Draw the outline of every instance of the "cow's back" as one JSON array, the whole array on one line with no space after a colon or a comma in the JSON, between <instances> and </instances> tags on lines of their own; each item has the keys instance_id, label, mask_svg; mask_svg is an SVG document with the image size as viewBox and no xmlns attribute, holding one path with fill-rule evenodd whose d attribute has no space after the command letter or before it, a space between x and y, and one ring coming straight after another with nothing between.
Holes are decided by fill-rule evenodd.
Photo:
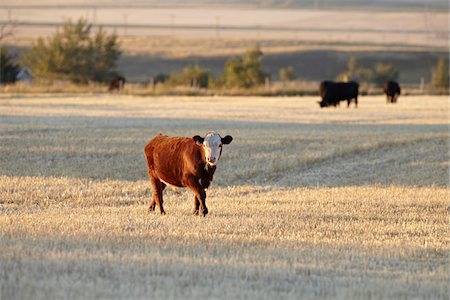
<instances>
[{"instance_id":1,"label":"cow's back","mask_svg":"<svg viewBox=\"0 0 450 300\"><path fill-rule=\"evenodd\" d=\"M347 100L355 98L358 96L359 84L355 82L336 82L328 85L326 89L324 97L324 101L330 101L330 102L343 100Z\"/></svg>"},{"instance_id":2,"label":"cow's back","mask_svg":"<svg viewBox=\"0 0 450 300\"><path fill-rule=\"evenodd\" d=\"M145 148L145 154L147 158L148 169L150 173L164 182L176 186L183 186L182 179L187 173L191 173L197 175L198 171L201 167L202 161L202 155L199 147L197 146L192 138L184 137L169 137L165 135L159 134L149 141Z\"/></svg>"},{"instance_id":3,"label":"cow's back","mask_svg":"<svg viewBox=\"0 0 450 300\"><path fill-rule=\"evenodd\" d=\"M400 95L401 91L399 84L395 81L387 81L384 86L384 90L385 94L389 96Z\"/></svg>"}]
</instances>

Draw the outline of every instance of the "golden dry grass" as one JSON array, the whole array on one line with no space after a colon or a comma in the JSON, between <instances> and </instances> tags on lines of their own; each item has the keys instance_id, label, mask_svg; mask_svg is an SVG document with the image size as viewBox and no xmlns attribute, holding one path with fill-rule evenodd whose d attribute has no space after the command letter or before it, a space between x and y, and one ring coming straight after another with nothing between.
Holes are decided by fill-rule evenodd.
<instances>
[{"instance_id":1,"label":"golden dry grass","mask_svg":"<svg viewBox=\"0 0 450 300\"><path fill-rule=\"evenodd\" d=\"M0 299L134 298L138 299L209 298L293 299L333 298L348 299L391 298L448 298L449 241L448 222L449 192L448 97L423 96L401 97L397 105L386 105L383 96L362 97L359 108L319 109L315 98L195 98L108 96L58 96L46 95L22 96L6 95L0 102ZM205 218L191 216L193 195L187 190L165 192L166 216L146 212L151 192L147 178L142 150L149 137L160 131L176 135L194 135L211 129L233 135L235 141L226 148L207 199L210 214Z\"/></svg>"}]
</instances>

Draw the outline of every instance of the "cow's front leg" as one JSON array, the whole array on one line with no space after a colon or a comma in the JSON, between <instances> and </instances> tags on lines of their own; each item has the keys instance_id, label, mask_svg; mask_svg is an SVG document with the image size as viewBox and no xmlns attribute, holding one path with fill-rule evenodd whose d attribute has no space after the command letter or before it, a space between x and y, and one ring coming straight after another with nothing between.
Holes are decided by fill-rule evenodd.
<instances>
[{"instance_id":1,"label":"cow's front leg","mask_svg":"<svg viewBox=\"0 0 450 300\"><path fill-rule=\"evenodd\" d=\"M208 214L208 210L206 206L205 199L206 201L206 193L202 186L200 184L198 179L194 176L188 176L184 181L184 185L189 188L193 191L195 196L194 203L195 207L194 208L194 215L196 210L198 211L201 210L204 217L206 214ZM197 206L198 204L198 208L197 210Z\"/></svg>"},{"instance_id":2,"label":"cow's front leg","mask_svg":"<svg viewBox=\"0 0 450 300\"><path fill-rule=\"evenodd\" d=\"M396 103L397 101L397 99L399 95L398 94L394 94L394 96L392 98L392 103Z\"/></svg>"},{"instance_id":3,"label":"cow's front leg","mask_svg":"<svg viewBox=\"0 0 450 300\"><path fill-rule=\"evenodd\" d=\"M208 169L204 170L203 171L200 181L201 186L205 192L210 185L211 180L212 182L213 176L216 168L215 166L213 167L208 167ZM194 208L193 213L194 215L198 215L199 213L200 201L198 197L196 196L194 196Z\"/></svg>"}]
</instances>

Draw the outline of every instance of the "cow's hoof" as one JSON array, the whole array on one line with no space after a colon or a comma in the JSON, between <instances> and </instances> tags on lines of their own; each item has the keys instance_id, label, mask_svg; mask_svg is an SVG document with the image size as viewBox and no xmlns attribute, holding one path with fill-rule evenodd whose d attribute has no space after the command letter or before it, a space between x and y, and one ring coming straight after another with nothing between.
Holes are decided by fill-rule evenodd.
<instances>
[{"instance_id":1,"label":"cow's hoof","mask_svg":"<svg viewBox=\"0 0 450 300\"><path fill-rule=\"evenodd\" d=\"M208 210L209 209L205 208L202 210L203 216L204 217L206 217L207 213L208 215Z\"/></svg>"},{"instance_id":2,"label":"cow's hoof","mask_svg":"<svg viewBox=\"0 0 450 300\"><path fill-rule=\"evenodd\" d=\"M161 215L165 215L167 213L165 211L161 211Z\"/></svg>"},{"instance_id":3,"label":"cow's hoof","mask_svg":"<svg viewBox=\"0 0 450 300\"><path fill-rule=\"evenodd\" d=\"M154 211L155 211L155 206L151 206L149 207L148 208L148 212L150 213Z\"/></svg>"},{"instance_id":4,"label":"cow's hoof","mask_svg":"<svg viewBox=\"0 0 450 300\"><path fill-rule=\"evenodd\" d=\"M193 211L193 215L198 215L199 213L199 209L194 209Z\"/></svg>"}]
</instances>

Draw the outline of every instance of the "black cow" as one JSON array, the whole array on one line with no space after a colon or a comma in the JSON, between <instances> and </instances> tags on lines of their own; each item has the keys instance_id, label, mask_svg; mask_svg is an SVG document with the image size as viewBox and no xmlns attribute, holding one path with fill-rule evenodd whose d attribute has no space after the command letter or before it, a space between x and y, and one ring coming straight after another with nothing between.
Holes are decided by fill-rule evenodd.
<instances>
[{"instance_id":1,"label":"black cow","mask_svg":"<svg viewBox=\"0 0 450 300\"><path fill-rule=\"evenodd\" d=\"M398 98L401 93L401 89L397 81L389 81L385 83L383 88L384 92L386 95L387 99L387 103L396 103Z\"/></svg>"},{"instance_id":2,"label":"black cow","mask_svg":"<svg viewBox=\"0 0 450 300\"><path fill-rule=\"evenodd\" d=\"M337 106L339 105L340 101L344 101L347 100L347 107L349 107L353 99L355 103L355 107L357 107L358 101L359 84L356 82L343 82L323 81L320 85L320 94L322 101L318 102L320 105L320 107Z\"/></svg>"}]
</instances>

